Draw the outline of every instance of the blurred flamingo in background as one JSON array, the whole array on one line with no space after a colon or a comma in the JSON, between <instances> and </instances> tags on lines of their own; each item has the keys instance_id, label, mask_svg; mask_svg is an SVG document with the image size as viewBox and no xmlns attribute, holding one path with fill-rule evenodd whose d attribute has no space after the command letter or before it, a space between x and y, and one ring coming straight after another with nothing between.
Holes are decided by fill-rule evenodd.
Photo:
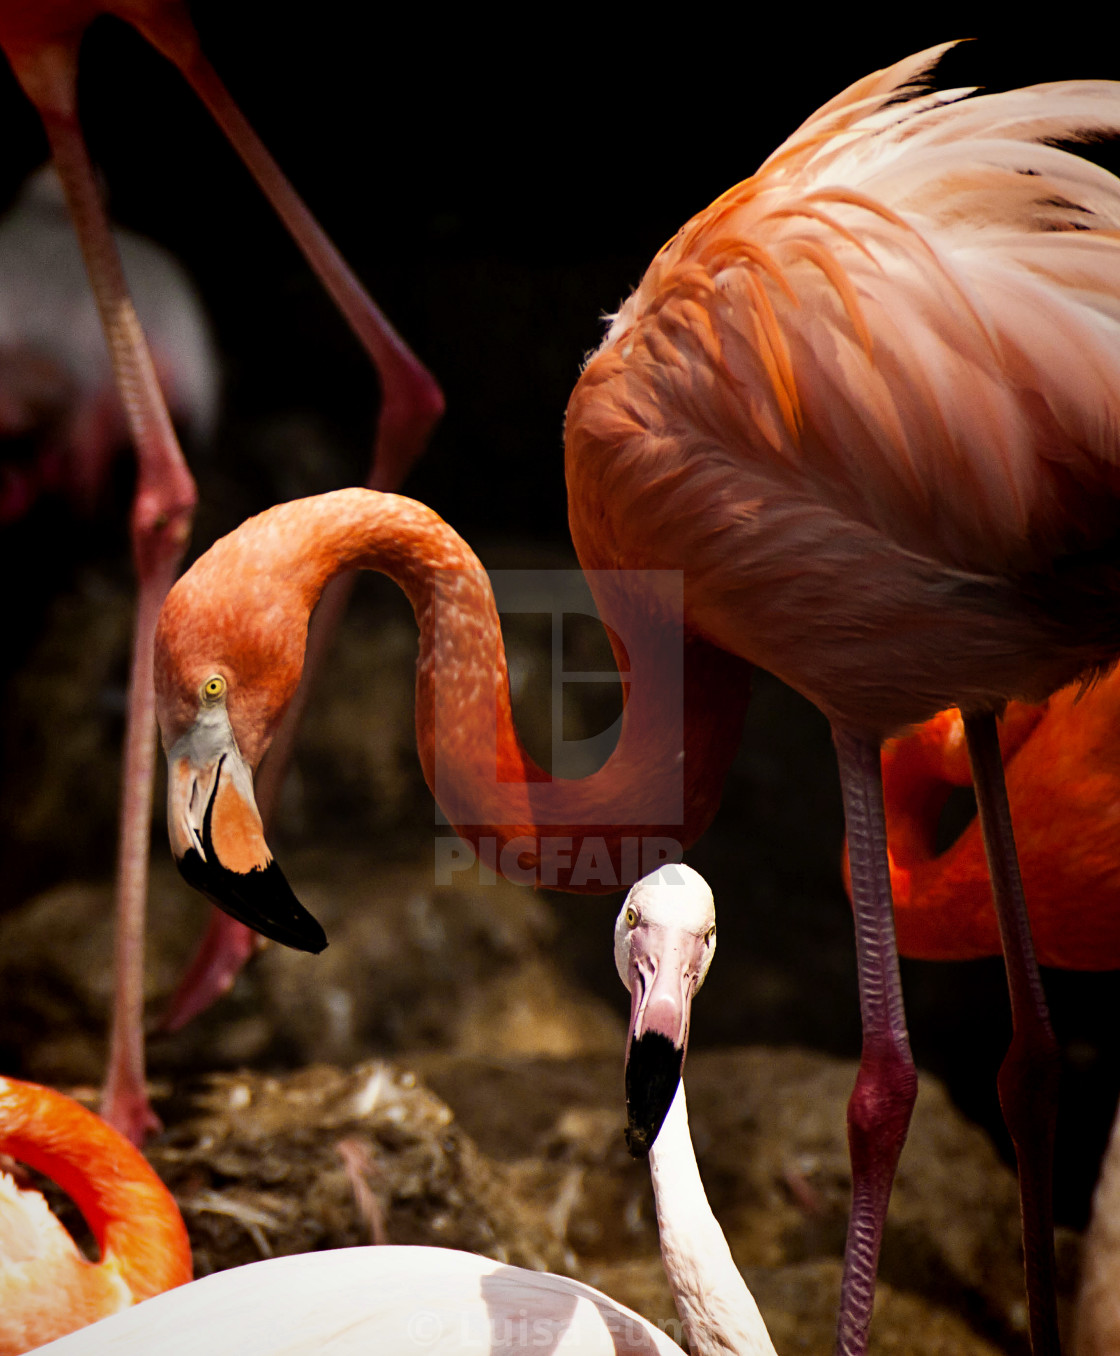
<instances>
[{"instance_id":1,"label":"blurred flamingo in background","mask_svg":"<svg viewBox=\"0 0 1120 1356\"><path fill-rule=\"evenodd\" d=\"M1057 1058L1030 940L1006 807L994 714L1011 697L1034 702L1120 653L1115 554L1120 526L1120 180L1056 144L1120 130L1120 84L1074 81L973 98L973 89L928 93L922 83L944 46L864 78L817 111L749 178L692 220L664 247L587 365L567 408L566 468L572 538L631 679L619 748L598 775L564 785L541 816L543 774L529 763L511 731L493 600L461 542L407 501L357 499L355 490L273 510L219 543L182 580L163 610L157 656L160 720L168 753L171 845L186 875L232 910L308 941L316 936L266 849L250 778L299 679L305 619L326 580L349 565L385 569L406 588L422 625L416 720L425 772L450 820L469 838L493 834L519 849L509 867L567 888L588 889L581 825L620 837L623 804L640 834L666 825L658 790L677 788L679 840L703 830L727 766L727 740L746 699L746 661L765 666L814 701L833 723L850 842L865 1053L848 1114L854 1185L838 1336L842 1353L866 1351L882 1225L916 1090L898 974L880 773L881 740L954 704L962 706L1007 962L1016 1032L999 1085L1020 1165L1032 1341L1037 1356L1057 1350L1050 1173ZM640 664L672 689L659 702L633 678ZM685 648L684 694L665 657ZM708 690L687 680L706 665L721 679ZM662 572L683 580L683 615ZM571 854L549 860L545 845L566 840ZM684 729L666 722L684 700Z\"/></svg>"},{"instance_id":2,"label":"blurred flamingo in background","mask_svg":"<svg viewBox=\"0 0 1120 1356\"><path fill-rule=\"evenodd\" d=\"M44 493L65 495L77 511L89 514L97 508L110 474L112 459L128 443L128 428L85 267L56 172L49 164L31 175L0 224L0 439L5 459L0 465L0 526L17 520ZM211 441L217 421L220 383L219 360L202 303L184 269L166 250L133 232L113 228L129 288L150 347L160 386L176 424L200 447Z\"/></svg>"},{"instance_id":3,"label":"blurred flamingo in background","mask_svg":"<svg viewBox=\"0 0 1120 1356\"><path fill-rule=\"evenodd\" d=\"M1010 703L1000 723L1000 735L1031 928L1039 963L1067 969L1100 970L1120 967L1120 671L1113 670L1086 690L1072 684L1038 706ZM954 788L971 785L961 714L955 709L942 713L910 734L888 741L883 749L883 778L898 945L902 955L929 960L968 959L1000 953L1000 941L979 826L974 819L953 843L938 853L935 845L939 817Z\"/></svg>"},{"instance_id":4,"label":"blurred flamingo in background","mask_svg":"<svg viewBox=\"0 0 1120 1356\"><path fill-rule=\"evenodd\" d=\"M192 1279L192 1260L186 1230L175 1201L138 1150L100 1118L66 1096L38 1085L0 1077L0 1151L48 1176L68 1193L85 1217L100 1251L99 1263L88 1262L38 1191L18 1187L11 1176L0 1172L0 1356L13 1356Z\"/></svg>"},{"instance_id":5,"label":"blurred flamingo in background","mask_svg":"<svg viewBox=\"0 0 1120 1356\"><path fill-rule=\"evenodd\" d=\"M186 549L197 494L176 439L158 382L156 370L133 306L79 124L77 108L78 52L86 27L102 13L114 14L130 23L184 74L238 151L373 360L382 380L382 399L370 485L395 488L425 444L444 407L438 386L396 333L328 240L248 125L203 54L183 0L11 0L0 9L0 42L20 83L40 113L85 259L137 454L138 475L130 530L140 592L128 697L117 902L118 929L117 984L104 1103L105 1116L137 1142L159 1124L149 1105L144 1082L142 954L155 749L151 665L156 616ZM250 948L244 934L224 939L189 982L219 990ZM341 592L323 609L313 646L312 671L346 599ZM287 754L278 749L273 774L278 783ZM283 748L290 748L291 728L282 733Z\"/></svg>"}]
</instances>

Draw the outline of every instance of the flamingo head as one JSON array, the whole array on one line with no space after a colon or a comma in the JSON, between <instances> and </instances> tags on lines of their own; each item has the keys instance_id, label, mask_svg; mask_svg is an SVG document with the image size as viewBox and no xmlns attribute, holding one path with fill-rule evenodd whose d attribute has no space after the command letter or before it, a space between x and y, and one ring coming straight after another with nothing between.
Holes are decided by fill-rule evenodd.
<instances>
[{"instance_id":1,"label":"flamingo head","mask_svg":"<svg viewBox=\"0 0 1120 1356\"><path fill-rule=\"evenodd\" d=\"M160 615L155 648L156 705L168 766L168 826L173 855L184 879L234 918L270 938L301 950L320 952L327 944L322 927L298 901L267 846L253 788L253 773L297 687L302 667L308 607L303 605L301 625L278 624L278 612L286 618L283 581L267 580L267 591L222 550L228 537L203 556L171 590Z\"/></svg>"},{"instance_id":2,"label":"flamingo head","mask_svg":"<svg viewBox=\"0 0 1120 1356\"><path fill-rule=\"evenodd\" d=\"M631 994L631 1014L626 1056L627 1144L635 1158L648 1155L676 1093L687 1047L692 997L702 984L715 949L716 937L714 903L710 888L699 874L683 864L668 864L636 883L628 894L615 925L615 959L617 971Z\"/></svg>"}]
</instances>

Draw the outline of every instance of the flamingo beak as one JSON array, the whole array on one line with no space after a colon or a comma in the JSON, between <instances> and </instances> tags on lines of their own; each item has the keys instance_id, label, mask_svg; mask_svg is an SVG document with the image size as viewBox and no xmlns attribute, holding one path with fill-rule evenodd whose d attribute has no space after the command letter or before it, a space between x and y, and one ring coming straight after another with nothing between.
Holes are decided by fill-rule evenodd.
<instances>
[{"instance_id":1,"label":"flamingo beak","mask_svg":"<svg viewBox=\"0 0 1120 1356\"><path fill-rule=\"evenodd\" d=\"M202 710L194 725L168 751L168 826L173 854L183 879L232 917L269 938L293 948L318 953L328 944L322 926L299 902L268 849L253 791L252 775L239 750L223 707Z\"/></svg>"},{"instance_id":2,"label":"flamingo beak","mask_svg":"<svg viewBox=\"0 0 1120 1356\"><path fill-rule=\"evenodd\" d=\"M630 933L629 982L632 998L625 1078L628 1121L625 1140L634 1158L648 1155L672 1103L681 1075L687 1046L692 998L702 971L705 939L687 930L643 922Z\"/></svg>"}]
</instances>

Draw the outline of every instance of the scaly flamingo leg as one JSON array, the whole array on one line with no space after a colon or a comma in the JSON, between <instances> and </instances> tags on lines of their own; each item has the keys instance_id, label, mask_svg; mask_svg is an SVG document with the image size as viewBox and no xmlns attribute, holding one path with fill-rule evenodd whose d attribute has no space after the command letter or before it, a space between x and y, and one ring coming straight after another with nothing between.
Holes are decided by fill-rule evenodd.
<instances>
[{"instance_id":1,"label":"scaly flamingo leg","mask_svg":"<svg viewBox=\"0 0 1120 1356\"><path fill-rule=\"evenodd\" d=\"M204 54L185 6L166 2L155 11L128 15L129 20L179 70L203 102L253 176L373 362L380 376L382 399L369 488L391 490L398 488L444 412L444 400L438 384L401 338L297 194L230 95Z\"/></svg>"},{"instance_id":2,"label":"scaly flamingo leg","mask_svg":"<svg viewBox=\"0 0 1120 1356\"><path fill-rule=\"evenodd\" d=\"M1057 1356L1060 1352L1056 1309L1052 1187L1053 1153L1060 1061L1037 965L1024 898L994 714L965 716L965 727L981 825L1004 952L1012 1012L1013 1038L997 1077L1000 1102L1016 1153L1019 1175L1031 1344L1034 1356Z\"/></svg>"},{"instance_id":3,"label":"scaly flamingo leg","mask_svg":"<svg viewBox=\"0 0 1120 1356\"><path fill-rule=\"evenodd\" d=\"M853 1186L853 1199L846 1245L836 1349L840 1356L862 1356L867 1347L879 1253L892 1184L916 1097L917 1079L906 1028L894 928L878 743L833 727L833 736L838 756L849 849L864 1044L859 1071L847 1111Z\"/></svg>"},{"instance_id":4,"label":"scaly flamingo leg","mask_svg":"<svg viewBox=\"0 0 1120 1356\"><path fill-rule=\"evenodd\" d=\"M303 203L232 99L207 59L196 47L193 59L179 67L224 131L370 357L380 377L381 400L369 488L394 491L401 484L444 413L445 402L438 384L396 331Z\"/></svg>"},{"instance_id":5,"label":"scaly flamingo leg","mask_svg":"<svg viewBox=\"0 0 1120 1356\"><path fill-rule=\"evenodd\" d=\"M197 492L174 433L145 340L129 296L123 270L78 121L76 103L78 35L12 59L17 75L40 112L87 266L137 454L138 474L130 525L134 561L140 586L129 690L116 897L115 991L108 1072L101 1105L106 1119L138 1145L159 1123L149 1105L144 1078L143 1019L143 950L156 737L152 662L156 619L187 545Z\"/></svg>"}]
</instances>

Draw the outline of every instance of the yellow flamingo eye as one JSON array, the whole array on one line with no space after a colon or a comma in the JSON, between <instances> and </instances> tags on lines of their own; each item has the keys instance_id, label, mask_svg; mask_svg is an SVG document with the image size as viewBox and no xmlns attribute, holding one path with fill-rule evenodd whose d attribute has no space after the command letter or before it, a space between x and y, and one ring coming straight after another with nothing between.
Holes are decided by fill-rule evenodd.
<instances>
[{"instance_id":1,"label":"yellow flamingo eye","mask_svg":"<svg viewBox=\"0 0 1120 1356\"><path fill-rule=\"evenodd\" d=\"M227 687L226 680L220 675L214 675L204 683L201 694L204 701L215 702L225 694Z\"/></svg>"},{"instance_id":2,"label":"yellow flamingo eye","mask_svg":"<svg viewBox=\"0 0 1120 1356\"><path fill-rule=\"evenodd\" d=\"M628 927L632 928L636 926L638 922L638 915L636 909L632 906L628 906L625 915L625 921Z\"/></svg>"},{"instance_id":3,"label":"yellow flamingo eye","mask_svg":"<svg viewBox=\"0 0 1120 1356\"><path fill-rule=\"evenodd\" d=\"M715 942L716 934L716 928L714 924L706 931L705 940L706 944L710 945Z\"/></svg>"}]
</instances>

